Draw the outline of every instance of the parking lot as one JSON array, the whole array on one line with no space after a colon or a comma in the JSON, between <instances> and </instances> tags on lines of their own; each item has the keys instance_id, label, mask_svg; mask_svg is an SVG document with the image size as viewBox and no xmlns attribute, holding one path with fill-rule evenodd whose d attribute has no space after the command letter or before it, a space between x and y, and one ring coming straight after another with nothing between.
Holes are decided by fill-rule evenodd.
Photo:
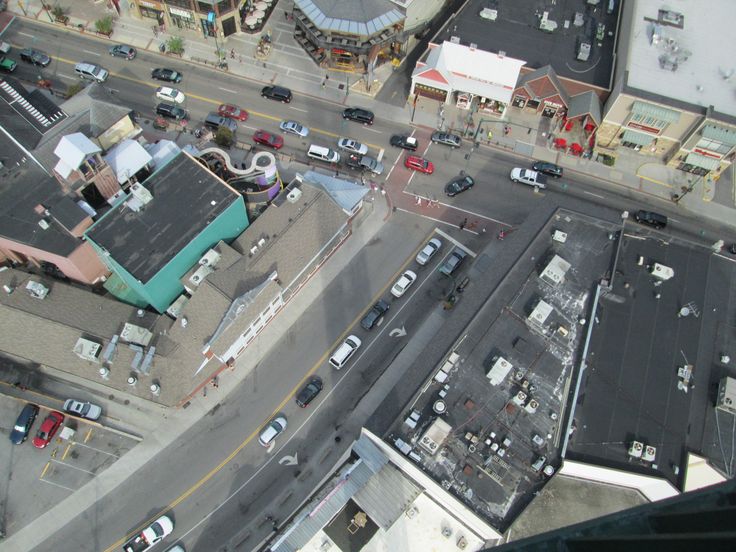
<instances>
[{"instance_id":1,"label":"parking lot","mask_svg":"<svg viewBox=\"0 0 736 552\"><path fill-rule=\"evenodd\" d=\"M38 449L33 446L32 440L50 410L37 402L41 408L26 441L20 445L11 444L9 436L17 417L26 401L3 395L0 399L0 430L5 435L0 441L0 460L2 496L0 500L0 526L8 536L14 533L44 512L64 499L109 467L136 444L137 440L124 434L104 427L104 415L100 424L65 415L64 423L45 449Z\"/></svg>"}]
</instances>

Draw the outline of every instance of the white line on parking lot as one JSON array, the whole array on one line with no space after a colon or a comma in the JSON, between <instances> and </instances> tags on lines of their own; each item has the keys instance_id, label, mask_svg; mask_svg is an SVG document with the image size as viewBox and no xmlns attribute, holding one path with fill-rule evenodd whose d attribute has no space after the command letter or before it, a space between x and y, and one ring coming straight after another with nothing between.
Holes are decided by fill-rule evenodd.
<instances>
[{"instance_id":1,"label":"white line on parking lot","mask_svg":"<svg viewBox=\"0 0 736 552\"><path fill-rule=\"evenodd\" d=\"M605 197L601 195L597 194L587 191L584 190L583 192L588 195L596 197L596 198L605 199Z\"/></svg>"},{"instance_id":2,"label":"white line on parking lot","mask_svg":"<svg viewBox=\"0 0 736 552\"><path fill-rule=\"evenodd\" d=\"M100 56L101 54L97 52L95 52L88 50L81 50L84 52L91 55Z\"/></svg>"},{"instance_id":3,"label":"white line on parking lot","mask_svg":"<svg viewBox=\"0 0 736 552\"><path fill-rule=\"evenodd\" d=\"M62 488L71 492L75 492L77 489L70 488L54 482L48 480L42 479L39 480L41 481L48 484L49 484Z\"/></svg>"},{"instance_id":4,"label":"white line on parking lot","mask_svg":"<svg viewBox=\"0 0 736 552\"><path fill-rule=\"evenodd\" d=\"M50 460L50 461L57 464L77 470L91 475L95 475L95 473L91 471L86 470L68 463L60 461L53 459Z\"/></svg>"},{"instance_id":5,"label":"white line on parking lot","mask_svg":"<svg viewBox=\"0 0 736 552\"><path fill-rule=\"evenodd\" d=\"M471 257L475 258L478 255L466 246L451 236L444 232L439 228L435 227L435 232L454 244L455 246L460 248L467 252Z\"/></svg>"},{"instance_id":6,"label":"white line on parking lot","mask_svg":"<svg viewBox=\"0 0 736 552\"><path fill-rule=\"evenodd\" d=\"M232 90L220 87L219 88L219 89L225 92L232 94L237 94L237 92Z\"/></svg>"},{"instance_id":7,"label":"white line on parking lot","mask_svg":"<svg viewBox=\"0 0 736 552\"><path fill-rule=\"evenodd\" d=\"M294 106L289 106L289 110L290 109L301 112L307 113L308 111L309 110L293 107Z\"/></svg>"},{"instance_id":8,"label":"white line on parking lot","mask_svg":"<svg viewBox=\"0 0 736 552\"><path fill-rule=\"evenodd\" d=\"M74 445L83 447L104 454L111 456L115 458L120 458L120 456L113 453L96 448L80 442L74 441L73 443Z\"/></svg>"}]
</instances>

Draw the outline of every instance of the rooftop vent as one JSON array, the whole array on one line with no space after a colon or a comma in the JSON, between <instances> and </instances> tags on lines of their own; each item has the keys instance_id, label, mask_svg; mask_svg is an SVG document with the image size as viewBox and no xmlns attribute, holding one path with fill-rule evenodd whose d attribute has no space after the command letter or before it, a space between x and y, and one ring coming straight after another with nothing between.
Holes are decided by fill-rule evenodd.
<instances>
[{"instance_id":1,"label":"rooftop vent","mask_svg":"<svg viewBox=\"0 0 736 552\"><path fill-rule=\"evenodd\" d=\"M297 203L301 197L302 196L302 192L301 190L297 188L292 188L287 195L287 200L291 203Z\"/></svg>"},{"instance_id":2,"label":"rooftop vent","mask_svg":"<svg viewBox=\"0 0 736 552\"><path fill-rule=\"evenodd\" d=\"M682 13L676 12L672 10L668 10L660 9L658 13L658 20L660 23L681 29L684 27L684 16Z\"/></svg>"},{"instance_id":3,"label":"rooftop vent","mask_svg":"<svg viewBox=\"0 0 736 552\"><path fill-rule=\"evenodd\" d=\"M31 280L27 283L26 288L27 291L31 297L39 299L44 299L48 295L49 289L40 283Z\"/></svg>"},{"instance_id":4,"label":"rooftop vent","mask_svg":"<svg viewBox=\"0 0 736 552\"><path fill-rule=\"evenodd\" d=\"M454 44L460 44L460 37L456 36L451 36L449 42L450 42Z\"/></svg>"},{"instance_id":5,"label":"rooftop vent","mask_svg":"<svg viewBox=\"0 0 736 552\"><path fill-rule=\"evenodd\" d=\"M95 342L84 338L79 338L72 351L79 357L85 360L96 362L101 349L101 344Z\"/></svg>"}]
</instances>

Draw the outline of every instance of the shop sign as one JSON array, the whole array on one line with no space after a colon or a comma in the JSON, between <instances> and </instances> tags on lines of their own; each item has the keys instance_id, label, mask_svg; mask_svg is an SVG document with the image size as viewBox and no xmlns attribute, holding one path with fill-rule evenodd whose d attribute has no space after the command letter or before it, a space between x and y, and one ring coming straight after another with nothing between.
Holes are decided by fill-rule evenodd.
<instances>
[{"instance_id":1,"label":"shop sign","mask_svg":"<svg viewBox=\"0 0 736 552\"><path fill-rule=\"evenodd\" d=\"M628 127L644 131L651 134L659 135L659 129L653 128L655 127L650 127L636 123L630 121L627 125Z\"/></svg>"},{"instance_id":2,"label":"shop sign","mask_svg":"<svg viewBox=\"0 0 736 552\"><path fill-rule=\"evenodd\" d=\"M721 156L713 153L699 148L694 148L693 151L694 152L707 157L720 160L723 157Z\"/></svg>"},{"instance_id":3,"label":"shop sign","mask_svg":"<svg viewBox=\"0 0 736 552\"><path fill-rule=\"evenodd\" d=\"M190 12L176 8L172 7L169 7L169 10L172 15L175 15L184 18L189 19L193 18Z\"/></svg>"},{"instance_id":4,"label":"shop sign","mask_svg":"<svg viewBox=\"0 0 736 552\"><path fill-rule=\"evenodd\" d=\"M161 9L160 5L142 0L139 0L139 5L142 6L154 9Z\"/></svg>"}]
</instances>

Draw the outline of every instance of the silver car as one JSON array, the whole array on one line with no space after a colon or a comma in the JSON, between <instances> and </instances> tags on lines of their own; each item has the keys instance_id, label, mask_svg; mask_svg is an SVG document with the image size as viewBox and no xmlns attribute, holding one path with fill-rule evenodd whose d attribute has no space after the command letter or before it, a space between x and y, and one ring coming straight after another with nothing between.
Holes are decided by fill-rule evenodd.
<instances>
[{"instance_id":1,"label":"silver car","mask_svg":"<svg viewBox=\"0 0 736 552\"><path fill-rule=\"evenodd\" d=\"M309 135L309 129L296 121L289 120L287 121L282 121L279 126L282 131L288 133L294 134L301 137L305 137Z\"/></svg>"},{"instance_id":2,"label":"silver car","mask_svg":"<svg viewBox=\"0 0 736 552\"><path fill-rule=\"evenodd\" d=\"M426 265L435 253L441 248L442 244L440 240L436 238L432 238L427 244L419 253L416 258L417 263L420 265Z\"/></svg>"},{"instance_id":3,"label":"silver car","mask_svg":"<svg viewBox=\"0 0 736 552\"><path fill-rule=\"evenodd\" d=\"M75 416L91 420L96 420L100 418L102 411L101 407L97 405L88 402L84 402L72 399L67 399L62 407L64 411Z\"/></svg>"},{"instance_id":4,"label":"silver car","mask_svg":"<svg viewBox=\"0 0 736 552\"><path fill-rule=\"evenodd\" d=\"M347 151L361 155L365 155L368 151L368 147L361 143L349 138L340 138L337 143L339 148Z\"/></svg>"},{"instance_id":5,"label":"silver car","mask_svg":"<svg viewBox=\"0 0 736 552\"><path fill-rule=\"evenodd\" d=\"M272 419L261 432L259 438L259 442L262 446L267 447L287 428L287 420L285 416L279 415Z\"/></svg>"},{"instance_id":6,"label":"silver car","mask_svg":"<svg viewBox=\"0 0 736 552\"><path fill-rule=\"evenodd\" d=\"M452 147L459 147L461 144L461 138L458 136L453 134L442 132L434 132L431 137L431 141L437 143L443 144Z\"/></svg>"}]
</instances>

